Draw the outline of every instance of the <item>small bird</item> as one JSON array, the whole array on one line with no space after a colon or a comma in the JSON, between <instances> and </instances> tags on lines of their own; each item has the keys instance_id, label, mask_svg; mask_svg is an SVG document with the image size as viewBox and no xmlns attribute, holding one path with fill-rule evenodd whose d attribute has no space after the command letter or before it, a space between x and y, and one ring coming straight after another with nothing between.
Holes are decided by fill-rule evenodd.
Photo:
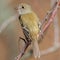
<instances>
[{"instance_id":1,"label":"small bird","mask_svg":"<svg viewBox=\"0 0 60 60\"><path fill-rule=\"evenodd\" d=\"M32 9L30 5L25 3L21 3L20 5L19 3L18 10L19 16L19 20L21 24L23 29L25 29L25 31L27 31L29 34L30 39L31 37L32 42L31 42L33 50L33 54L35 58L40 58L40 52L38 44L39 36L40 31L40 27L41 23L39 19L35 13ZM27 34L28 33L26 33L26 34ZM28 37L27 36L27 38L28 38ZM23 39L23 38L22 37L22 39ZM18 60L18 59L17 58L17 60ZM25 33L25 32L24 32L24 33Z\"/></svg>"}]
</instances>

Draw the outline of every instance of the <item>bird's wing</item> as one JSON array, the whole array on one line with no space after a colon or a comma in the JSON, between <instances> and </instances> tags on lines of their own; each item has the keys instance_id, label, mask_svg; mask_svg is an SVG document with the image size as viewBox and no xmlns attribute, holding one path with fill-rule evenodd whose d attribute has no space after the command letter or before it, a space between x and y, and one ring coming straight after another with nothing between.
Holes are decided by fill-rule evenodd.
<instances>
[{"instance_id":1,"label":"bird's wing","mask_svg":"<svg viewBox=\"0 0 60 60\"><path fill-rule=\"evenodd\" d=\"M29 42L31 41L30 34L28 28L24 25L22 21L21 16L19 16L19 20L23 31L26 41Z\"/></svg>"},{"instance_id":2,"label":"bird's wing","mask_svg":"<svg viewBox=\"0 0 60 60\"><path fill-rule=\"evenodd\" d=\"M25 43L25 44L21 51L20 50L20 54L17 56L17 60L19 60L24 54L26 50L31 43L30 34L29 36L29 31L26 27L26 25L25 27L22 21L21 16L19 16L19 21L21 25L25 38L25 39L21 37L20 38L19 41L22 41L20 39L22 39ZM20 47L20 44L19 45Z\"/></svg>"}]
</instances>

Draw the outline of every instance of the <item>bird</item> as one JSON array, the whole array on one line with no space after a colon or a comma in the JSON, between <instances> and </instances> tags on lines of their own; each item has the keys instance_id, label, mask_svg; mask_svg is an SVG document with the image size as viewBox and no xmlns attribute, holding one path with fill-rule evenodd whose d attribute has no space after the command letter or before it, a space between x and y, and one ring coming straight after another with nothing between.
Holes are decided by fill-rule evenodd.
<instances>
[{"instance_id":1,"label":"bird","mask_svg":"<svg viewBox=\"0 0 60 60\"><path fill-rule=\"evenodd\" d=\"M33 52L33 54L35 58L40 58L40 53L41 55L38 43L40 30L41 23L37 15L33 10L31 6L32 5L30 5L26 3L20 3L17 9L17 10L19 14L19 20L23 29L29 33L29 38L30 36L32 43L31 41ZM27 34L27 33L26 32L26 34ZM27 36L27 38L28 38L28 37ZM19 56L20 56L20 55L19 54ZM17 60L18 60L18 59L17 58Z\"/></svg>"}]
</instances>

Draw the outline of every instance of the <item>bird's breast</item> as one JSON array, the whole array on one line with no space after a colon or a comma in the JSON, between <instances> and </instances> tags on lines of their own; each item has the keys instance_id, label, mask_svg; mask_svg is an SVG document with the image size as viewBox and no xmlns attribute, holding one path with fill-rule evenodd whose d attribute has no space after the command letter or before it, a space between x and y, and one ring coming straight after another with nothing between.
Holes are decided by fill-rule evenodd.
<instances>
[{"instance_id":1,"label":"bird's breast","mask_svg":"<svg viewBox=\"0 0 60 60\"><path fill-rule=\"evenodd\" d=\"M22 19L23 23L29 30L31 37L34 39L36 38L39 32L38 24L36 19L38 18L33 15L35 14L30 13L32 14L28 14L22 15ZM33 37L34 37L35 38L33 38Z\"/></svg>"}]
</instances>

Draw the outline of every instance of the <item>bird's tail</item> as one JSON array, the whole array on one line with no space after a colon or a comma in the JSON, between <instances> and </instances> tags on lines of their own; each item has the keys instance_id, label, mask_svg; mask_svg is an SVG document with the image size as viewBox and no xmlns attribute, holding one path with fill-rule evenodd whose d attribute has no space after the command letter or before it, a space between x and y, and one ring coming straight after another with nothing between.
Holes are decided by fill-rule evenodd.
<instances>
[{"instance_id":1,"label":"bird's tail","mask_svg":"<svg viewBox=\"0 0 60 60\"><path fill-rule=\"evenodd\" d=\"M38 41L37 40L33 40L32 42L33 54L35 58L40 58L40 52L38 44Z\"/></svg>"}]
</instances>

